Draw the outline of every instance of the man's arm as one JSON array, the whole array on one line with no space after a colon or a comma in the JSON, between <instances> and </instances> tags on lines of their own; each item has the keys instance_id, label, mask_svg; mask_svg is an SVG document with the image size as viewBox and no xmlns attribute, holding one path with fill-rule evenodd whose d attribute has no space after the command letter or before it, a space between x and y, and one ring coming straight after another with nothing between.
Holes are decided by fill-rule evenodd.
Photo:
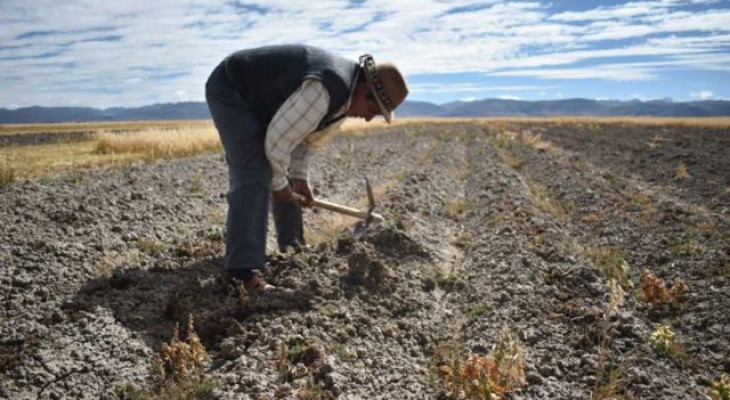
<instances>
[{"instance_id":1,"label":"man's arm","mask_svg":"<svg viewBox=\"0 0 730 400\"><path fill-rule=\"evenodd\" d=\"M309 150L303 140L307 135L315 130L326 113L329 105L329 96L325 87L318 80L306 80L282 105L276 113L267 129L265 145L266 154L272 169L271 187L272 191L278 191L287 187L288 183L286 177L287 169L292 161L294 148L302 147L294 154L297 177L301 179L302 169L306 172L306 164L311 155L307 154Z\"/></svg>"},{"instance_id":2,"label":"man's arm","mask_svg":"<svg viewBox=\"0 0 730 400\"><path fill-rule=\"evenodd\" d=\"M305 140L295 147L291 154L291 160L290 177L294 179L309 180L309 167L310 161L315 151Z\"/></svg>"}]
</instances>

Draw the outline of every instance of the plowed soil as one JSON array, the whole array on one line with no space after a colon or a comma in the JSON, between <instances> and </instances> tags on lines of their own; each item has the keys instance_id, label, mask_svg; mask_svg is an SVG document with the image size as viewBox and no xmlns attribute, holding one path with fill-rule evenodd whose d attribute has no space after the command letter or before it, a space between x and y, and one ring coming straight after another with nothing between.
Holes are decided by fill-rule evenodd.
<instances>
[{"instance_id":1,"label":"plowed soil","mask_svg":"<svg viewBox=\"0 0 730 400\"><path fill-rule=\"evenodd\" d=\"M203 373L216 381L212 399L448 399L451 392L442 379L442 366L459 357L491 355L505 328L522 350L525 378L502 397L517 399L696 399L709 397L711 383L730 369L730 129L711 127L617 123L497 122L428 123L424 121L332 140L314 160L312 183L321 199L365 207L364 177L369 177L386 223L372 227L359 240L352 237L353 220L324 211L306 211L310 248L285 254L272 251L263 275L279 289L243 301L238 290L221 278L224 237L226 166L220 153L112 169L85 170L0 187L0 290L4 304L0 311L0 399L116 399L119 387L149 383L152 358L170 338L175 323L186 324L190 315L211 359ZM660 304L648 302L641 289L645 269L664 281L668 289L684 284L688 290ZM658 351L649 338L663 324L677 334L670 351Z\"/></svg>"}]
</instances>

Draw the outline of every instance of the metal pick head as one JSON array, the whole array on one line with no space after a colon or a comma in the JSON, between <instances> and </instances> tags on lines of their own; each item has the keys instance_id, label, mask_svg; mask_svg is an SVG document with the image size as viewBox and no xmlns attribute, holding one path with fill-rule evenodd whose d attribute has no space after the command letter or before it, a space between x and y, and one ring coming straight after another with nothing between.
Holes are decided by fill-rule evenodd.
<instances>
[{"instance_id":1,"label":"metal pick head","mask_svg":"<svg viewBox=\"0 0 730 400\"><path fill-rule=\"evenodd\" d=\"M358 223L356 227L354 229L353 236L356 240L360 239L367 230L368 226L367 222L363 223Z\"/></svg>"},{"instance_id":2,"label":"metal pick head","mask_svg":"<svg viewBox=\"0 0 730 400\"><path fill-rule=\"evenodd\" d=\"M373 209L375 208L375 204L373 192L368 178L366 177L365 176L366 188L369 205L369 209Z\"/></svg>"},{"instance_id":3,"label":"metal pick head","mask_svg":"<svg viewBox=\"0 0 730 400\"><path fill-rule=\"evenodd\" d=\"M367 216L364 221L365 222L359 224L355 227L353 235L355 239L359 239L367 230L370 224L373 220L372 213L376 206L375 204L373 192L368 178L365 177L366 186L366 190L368 198L368 205Z\"/></svg>"}]
</instances>

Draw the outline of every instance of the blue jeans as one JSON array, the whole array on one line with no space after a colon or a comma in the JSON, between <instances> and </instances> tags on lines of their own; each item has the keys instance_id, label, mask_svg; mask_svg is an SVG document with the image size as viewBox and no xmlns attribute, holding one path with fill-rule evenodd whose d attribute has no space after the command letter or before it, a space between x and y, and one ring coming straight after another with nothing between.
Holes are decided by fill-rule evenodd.
<instances>
[{"instance_id":1,"label":"blue jeans","mask_svg":"<svg viewBox=\"0 0 730 400\"><path fill-rule=\"evenodd\" d=\"M270 184L270 167L265 152L265 139L266 129L228 79L222 63L213 71L206 84L206 100L224 149L228 166L229 179L226 250L225 263L227 272L247 269L262 268L266 262L266 245ZM301 207L292 203L281 203L273 202L273 211L278 245L281 251L285 251L288 246L304 245L302 214Z\"/></svg>"}]
</instances>

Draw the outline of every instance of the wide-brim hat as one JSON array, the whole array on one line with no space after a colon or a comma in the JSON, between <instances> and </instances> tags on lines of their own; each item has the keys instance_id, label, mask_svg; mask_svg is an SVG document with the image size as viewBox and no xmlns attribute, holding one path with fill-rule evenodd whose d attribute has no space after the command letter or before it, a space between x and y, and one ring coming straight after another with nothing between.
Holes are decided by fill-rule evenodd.
<instances>
[{"instance_id":1,"label":"wide-brim hat","mask_svg":"<svg viewBox=\"0 0 730 400\"><path fill-rule=\"evenodd\" d=\"M389 124L394 119L394 111L404 100L408 93L408 86L403 76L394 64L387 62L376 64L372 56L367 54L360 57L360 62L365 74L367 83L371 91L382 114Z\"/></svg>"}]
</instances>

